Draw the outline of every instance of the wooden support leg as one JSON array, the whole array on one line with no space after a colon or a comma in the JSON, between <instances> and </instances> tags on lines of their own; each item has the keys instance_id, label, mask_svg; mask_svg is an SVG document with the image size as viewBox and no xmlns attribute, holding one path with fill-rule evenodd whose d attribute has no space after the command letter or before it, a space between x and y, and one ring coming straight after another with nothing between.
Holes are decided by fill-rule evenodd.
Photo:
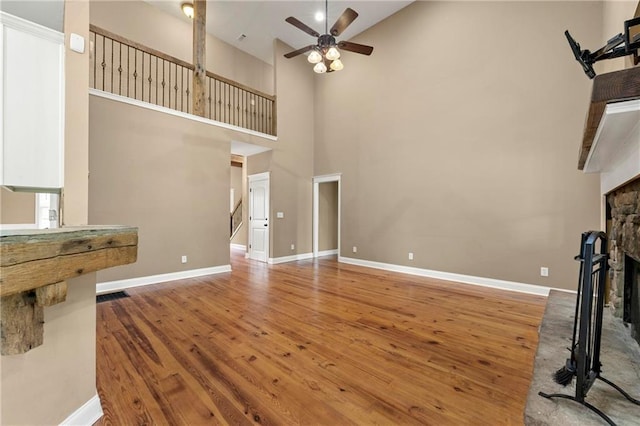
<instances>
[{"instance_id":1,"label":"wooden support leg","mask_svg":"<svg viewBox=\"0 0 640 426\"><path fill-rule=\"evenodd\" d=\"M25 292L13 295L2 297L1 304L1 355L15 355L25 353L31 349L41 345L43 341L44 308L36 304L35 292Z\"/></svg>"},{"instance_id":2,"label":"wooden support leg","mask_svg":"<svg viewBox=\"0 0 640 426\"><path fill-rule=\"evenodd\" d=\"M8 296L2 297L0 306L1 350L1 355L15 355L25 353L43 343L44 323L44 307L54 305L65 301L67 292L67 283L63 281L33 290Z\"/></svg>"}]
</instances>

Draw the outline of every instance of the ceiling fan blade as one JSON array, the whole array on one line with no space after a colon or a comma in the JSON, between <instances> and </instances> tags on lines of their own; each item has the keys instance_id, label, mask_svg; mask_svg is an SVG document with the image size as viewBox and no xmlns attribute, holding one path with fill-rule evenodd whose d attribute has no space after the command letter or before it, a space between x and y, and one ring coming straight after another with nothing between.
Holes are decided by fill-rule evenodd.
<instances>
[{"instance_id":1,"label":"ceiling fan blade","mask_svg":"<svg viewBox=\"0 0 640 426\"><path fill-rule=\"evenodd\" d=\"M329 33L334 36L338 36L358 17L358 13L351 8L347 8L337 20L331 28Z\"/></svg>"},{"instance_id":2,"label":"ceiling fan blade","mask_svg":"<svg viewBox=\"0 0 640 426\"><path fill-rule=\"evenodd\" d=\"M292 58L299 55L311 50L316 46L314 45L310 45L300 49L290 52L284 55L287 58Z\"/></svg>"},{"instance_id":3,"label":"ceiling fan blade","mask_svg":"<svg viewBox=\"0 0 640 426\"><path fill-rule=\"evenodd\" d=\"M341 49L361 54L366 55L370 55L373 51L373 47L356 43L346 41L342 41L338 43L338 47Z\"/></svg>"},{"instance_id":4,"label":"ceiling fan blade","mask_svg":"<svg viewBox=\"0 0 640 426\"><path fill-rule=\"evenodd\" d=\"M319 37L320 35L319 33L308 26L294 17L289 17L284 20L294 26L310 35L315 37Z\"/></svg>"}]
</instances>

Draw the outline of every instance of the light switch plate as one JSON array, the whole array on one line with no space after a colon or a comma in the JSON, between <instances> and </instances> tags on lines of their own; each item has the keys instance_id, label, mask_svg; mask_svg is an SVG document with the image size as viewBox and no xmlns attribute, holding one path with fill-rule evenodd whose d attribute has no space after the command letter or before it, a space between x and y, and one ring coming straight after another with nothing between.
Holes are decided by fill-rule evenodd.
<instances>
[{"instance_id":1,"label":"light switch plate","mask_svg":"<svg viewBox=\"0 0 640 426\"><path fill-rule=\"evenodd\" d=\"M84 53L85 47L85 39L80 35L75 33L71 33L70 38L70 46L69 46L71 50L81 54Z\"/></svg>"},{"instance_id":2,"label":"light switch plate","mask_svg":"<svg viewBox=\"0 0 640 426\"><path fill-rule=\"evenodd\" d=\"M276 215L277 218L284 218L284 212L277 212Z\"/></svg>"}]
</instances>

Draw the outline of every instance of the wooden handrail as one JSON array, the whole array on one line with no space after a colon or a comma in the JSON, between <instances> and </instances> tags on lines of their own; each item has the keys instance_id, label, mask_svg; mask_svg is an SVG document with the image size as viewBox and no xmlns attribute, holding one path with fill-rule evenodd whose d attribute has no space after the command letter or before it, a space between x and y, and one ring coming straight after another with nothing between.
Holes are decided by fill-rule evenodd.
<instances>
[{"instance_id":1,"label":"wooden handrail","mask_svg":"<svg viewBox=\"0 0 640 426\"><path fill-rule=\"evenodd\" d=\"M154 49L121 36L91 24L90 25L90 31L100 35L104 36L117 42L148 53L168 61L189 69L194 70L194 65L182 60Z\"/></svg>"},{"instance_id":2,"label":"wooden handrail","mask_svg":"<svg viewBox=\"0 0 640 426\"><path fill-rule=\"evenodd\" d=\"M240 89L245 91L250 92L267 99L275 102L277 96L267 94L258 90L242 84L214 73L207 71L206 76L223 82Z\"/></svg>"}]
</instances>

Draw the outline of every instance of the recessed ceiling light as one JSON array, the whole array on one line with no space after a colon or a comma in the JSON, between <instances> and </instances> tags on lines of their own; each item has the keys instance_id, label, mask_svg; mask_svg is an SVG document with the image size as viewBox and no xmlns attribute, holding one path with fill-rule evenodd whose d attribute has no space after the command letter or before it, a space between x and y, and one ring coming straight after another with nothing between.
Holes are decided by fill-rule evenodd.
<instances>
[{"instance_id":1,"label":"recessed ceiling light","mask_svg":"<svg viewBox=\"0 0 640 426\"><path fill-rule=\"evenodd\" d=\"M321 11L319 11L315 13L315 20L319 22L322 22L324 19L324 13Z\"/></svg>"}]
</instances>

